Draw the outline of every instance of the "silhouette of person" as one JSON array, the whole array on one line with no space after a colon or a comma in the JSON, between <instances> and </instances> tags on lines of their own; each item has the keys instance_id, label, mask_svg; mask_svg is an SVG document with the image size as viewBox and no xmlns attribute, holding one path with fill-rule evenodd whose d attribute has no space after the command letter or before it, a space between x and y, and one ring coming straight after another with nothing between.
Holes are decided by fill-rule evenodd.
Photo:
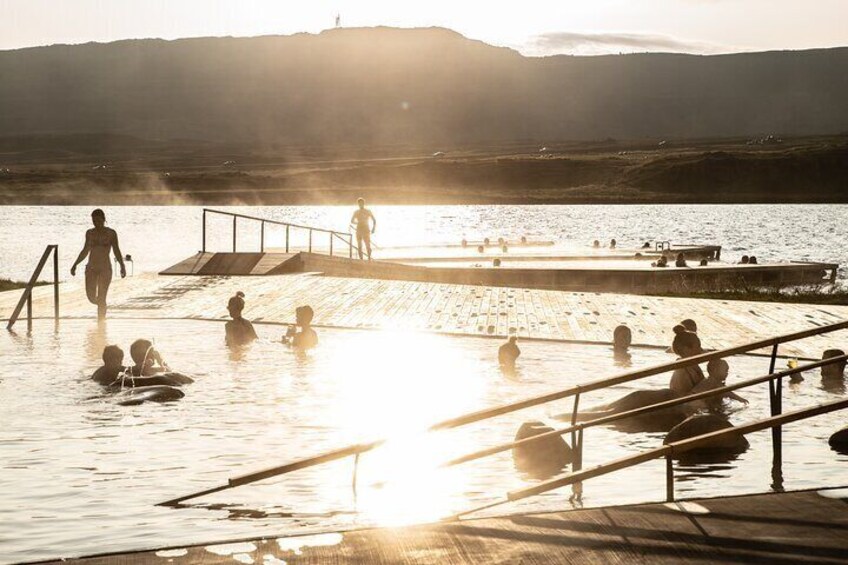
<instances>
[{"instance_id":1,"label":"silhouette of person","mask_svg":"<svg viewBox=\"0 0 848 565\"><path fill-rule=\"evenodd\" d=\"M699 366L694 365L688 367L675 369L670 379L669 388L674 396L678 397L690 394L693 388L702 382L705 378ZM703 353L700 340L697 334L688 330L682 325L678 325L673 328L675 335L672 345L673 352L681 359L698 355Z\"/></svg>"},{"instance_id":2,"label":"silhouette of person","mask_svg":"<svg viewBox=\"0 0 848 565\"><path fill-rule=\"evenodd\" d=\"M351 225L355 225L356 229L357 247L359 259L363 259L362 242L365 241L368 260L372 259L371 240L371 235L376 231L376 220L372 212L365 207L365 201L362 197L357 199L358 208L353 214L351 220Z\"/></svg>"},{"instance_id":3,"label":"silhouette of person","mask_svg":"<svg viewBox=\"0 0 848 565\"><path fill-rule=\"evenodd\" d=\"M510 336L507 341L499 347L498 354L499 365L505 370L514 370L517 359L520 355L521 351L517 345L517 336Z\"/></svg>"},{"instance_id":4,"label":"silhouette of person","mask_svg":"<svg viewBox=\"0 0 848 565\"><path fill-rule=\"evenodd\" d=\"M296 316L296 324L289 327L283 341L298 349L305 350L310 349L316 346L318 342L318 337L316 331L310 326L314 317L314 312L311 306L307 305L305 306L297 307L295 312ZM299 333L297 330L298 326L302 329Z\"/></svg>"},{"instance_id":5,"label":"silhouette of person","mask_svg":"<svg viewBox=\"0 0 848 565\"><path fill-rule=\"evenodd\" d=\"M225 327L226 336L225 341L228 346L238 346L246 344L256 339L257 335L250 321L242 317L242 312L245 306L244 293L239 290L234 296L229 299L227 308L232 320L226 322Z\"/></svg>"},{"instance_id":6,"label":"silhouette of person","mask_svg":"<svg viewBox=\"0 0 848 565\"><path fill-rule=\"evenodd\" d=\"M821 380L821 385L824 390L833 393L845 393L846 387L844 377L844 371L846 367L846 360L841 360L833 363L825 365L820 368ZM823 352L822 356L822 360L846 355L844 351L840 349L828 349Z\"/></svg>"},{"instance_id":7,"label":"silhouette of person","mask_svg":"<svg viewBox=\"0 0 848 565\"><path fill-rule=\"evenodd\" d=\"M632 342L632 332L628 326L621 324L614 329L613 336L613 356L617 365L624 366L629 366L631 359L631 355L629 352L629 348Z\"/></svg>"},{"instance_id":8,"label":"silhouette of person","mask_svg":"<svg viewBox=\"0 0 848 565\"><path fill-rule=\"evenodd\" d=\"M88 255L88 260L85 270L86 293L89 301L98 306L98 319L105 319L107 306L106 299L108 291L112 278L112 270L110 252L114 252L115 257L120 266L120 274L122 278L126 277L126 270L122 254L119 247L117 233L113 229L105 227L106 218L102 209L96 209L90 214L95 228L87 229L84 247L71 268L71 275L75 276L77 267Z\"/></svg>"}]
</instances>

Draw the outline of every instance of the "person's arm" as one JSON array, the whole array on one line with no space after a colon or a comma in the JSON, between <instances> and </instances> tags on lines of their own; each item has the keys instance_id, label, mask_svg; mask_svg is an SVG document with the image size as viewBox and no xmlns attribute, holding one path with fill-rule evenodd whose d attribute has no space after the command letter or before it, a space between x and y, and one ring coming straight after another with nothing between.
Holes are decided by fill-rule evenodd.
<instances>
[{"instance_id":1,"label":"person's arm","mask_svg":"<svg viewBox=\"0 0 848 565\"><path fill-rule=\"evenodd\" d=\"M118 262L120 266L120 274L122 278L126 278L126 270L124 261L123 256L119 247L118 237L116 232L112 229L112 249Z\"/></svg>"},{"instance_id":2,"label":"person's arm","mask_svg":"<svg viewBox=\"0 0 848 565\"><path fill-rule=\"evenodd\" d=\"M728 398L735 400L744 404L749 404L749 401L743 397L733 392L730 392L725 395Z\"/></svg>"},{"instance_id":3,"label":"person's arm","mask_svg":"<svg viewBox=\"0 0 848 565\"><path fill-rule=\"evenodd\" d=\"M369 215L372 221L372 225L371 234L375 233L377 223L374 215L369 209Z\"/></svg>"},{"instance_id":4,"label":"person's arm","mask_svg":"<svg viewBox=\"0 0 848 565\"><path fill-rule=\"evenodd\" d=\"M350 222L351 227L352 226L356 226L358 222L357 221L357 215L355 211L352 215Z\"/></svg>"},{"instance_id":5,"label":"person's arm","mask_svg":"<svg viewBox=\"0 0 848 565\"><path fill-rule=\"evenodd\" d=\"M91 247L90 239L91 237L91 230L88 230L86 233L85 243L83 248L72 266L70 271L72 276L75 276L76 268L87 256L89 254Z\"/></svg>"}]
</instances>

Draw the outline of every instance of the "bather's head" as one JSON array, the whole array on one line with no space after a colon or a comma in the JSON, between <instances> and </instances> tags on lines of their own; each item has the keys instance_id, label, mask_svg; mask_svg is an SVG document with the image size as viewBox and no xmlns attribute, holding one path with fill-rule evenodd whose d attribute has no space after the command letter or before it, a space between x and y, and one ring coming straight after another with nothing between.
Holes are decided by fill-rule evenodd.
<instances>
[{"instance_id":1,"label":"bather's head","mask_svg":"<svg viewBox=\"0 0 848 565\"><path fill-rule=\"evenodd\" d=\"M93 210L91 214L92 222L95 227L100 228L104 226L106 221L105 214L103 210L98 208L98 209Z\"/></svg>"},{"instance_id":2,"label":"bather's head","mask_svg":"<svg viewBox=\"0 0 848 565\"><path fill-rule=\"evenodd\" d=\"M679 324L689 331L694 333L698 333L698 328L696 322L692 319L685 319Z\"/></svg>"},{"instance_id":3,"label":"bather's head","mask_svg":"<svg viewBox=\"0 0 848 565\"><path fill-rule=\"evenodd\" d=\"M724 383L729 373L729 364L723 359L711 359L707 365L707 370L709 378L719 381L720 383Z\"/></svg>"},{"instance_id":4,"label":"bather's head","mask_svg":"<svg viewBox=\"0 0 848 565\"><path fill-rule=\"evenodd\" d=\"M743 255L740 262L742 264L748 264L749 262L749 258L747 255Z\"/></svg>"},{"instance_id":5,"label":"bather's head","mask_svg":"<svg viewBox=\"0 0 848 565\"><path fill-rule=\"evenodd\" d=\"M122 349L116 345L109 345L104 348L102 355L104 366L110 369L116 369L122 366L124 357L124 353Z\"/></svg>"},{"instance_id":6,"label":"bather's head","mask_svg":"<svg viewBox=\"0 0 848 565\"><path fill-rule=\"evenodd\" d=\"M678 325L673 328L675 335L672 345L672 349L680 358L691 357L703 353L700 340L697 334L688 330L682 325Z\"/></svg>"},{"instance_id":7,"label":"bather's head","mask_svg":"<svg viewBox=\"0 0 848 565\"><path fill-rule=\"evenodd\" d=\"M305 328L311 326L312 321L314 316L314 312L311 306L305 305L296 308L296 323L297 325Z\"/></svg>"},{"instance_id":8,"label":"bather's head","mask_svg":"<svg viewBox=\"0 0 848 565\"><path fill-rule=\"evenodd\" d=\"M243 292L239 291L229 299L227 307L229 313L232 318L235 319L241 318L242 312L245 306L244 296L245 296Z\"/></svg>"},{"instance_id":9,"label":"bather's head","mask_svg":"<svg viewBox=\"0 0 848 565\"><path fill-rule=\"evenodd\" d=\"M614 329L613 338L613 348L617 351L626 351L632 343L632 333L629 327L623 324L618 326Z\"/></svg>"},{"instance_id":10,"label":"bather's head","mask_svg":"<svg viewBox=\"0 0 848 565\"><path fill-rule=\"evenodd\" d=\"M846 366L846 361L842 360L821 367L821 376L826 379L841 378L843 377ZM822 356L822 360L846 355L844 351L840 349L828 349L823 352Z\"/></svg>"},{"instance_id":11,"label":"bather's head","mask_svg":"<svg viewBox=\"0 0 848 565\"><path fill-rule=\"evenodd\" d=\"M364 198L361 197L357 199L357 204L360 210L365 208L365 202Z\"/></svg>"},{"instance_id":12,"label":"bather's head","mask_svg":"<svg viewBox=\"0 0 848 565\"><path fill-rule=\"evenodd\" d=\"M155 361L155 350L151 341L144 339L138 339L131 344L130 353L133 363L138 367L143 367L152 366Z\"/></svg>"}]
</instances>

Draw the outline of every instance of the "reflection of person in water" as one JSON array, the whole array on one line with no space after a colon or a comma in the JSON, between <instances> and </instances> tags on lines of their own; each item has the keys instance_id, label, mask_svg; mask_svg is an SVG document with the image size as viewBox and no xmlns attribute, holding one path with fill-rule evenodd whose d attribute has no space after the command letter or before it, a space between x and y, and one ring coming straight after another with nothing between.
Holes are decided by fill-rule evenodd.
<instances>
[{"instance_id":1,"label":"reflection of person in water","mask_svg":"<svg viewBox=\"0 0 848 565\"><path fill-rule=\"evenodd\" d=\"M352 214L351 223L356 229L357 247L359 259L363 259L362 244L365 241L368 260L372 259L371 240L371 235L376 231L376 220L372 212L365 207L365 201L362 197L357 199L358 209Z\"/></svg>"},{"instance_id":2,"label":"reflection of person in water","mask_svg":"<svg viewBox=\"0 0 848 565\"><path fill-rule=\"evenodd\" d=\"M505 370L511 371L515 370L517 358L520 356L521 352L517 344L517 336L510 336L506 343L502 344L499 348L498 353L498 358L500 367Z\"/></svg>"},{"instance_id":3,"label":"reflection of person in water","mask_svg":"<svg viewBox=\"0 0 848 565\"><path fill-rule=\"evenodd\" d=\"M245 306L244 293L239 290L234 296L229 299L227 308L232 320L225 323L225 338L227 346L238 346L246 344L256 339L257 335L250 321L242 317L242 313Z\"/></svg>"},{"instance_id":4,"label":"reflection of person in water","mask_svg":"<svg viewBox=\"0 0 848 565\"><path fill-rule=\"evenodd\" d=\"M77 267L88 255L88 260L85 271L86 292L89 301L98 306L98 318L103 319L106 314L106 298L112 277L112 270L110 252L114 252L115 257L120 266L120 274L122 278L126 276L126 270L119 246L117 233L113 229L105 227L105 213L100 209L95 209L91 215L94 226L86 232L85 245L71 268L71 275L75 276Z\"/></svg>"},{"instance_id":5,"label":"reflection of person in water","mask_svg":"<svg viewBox=\"0 0 848 565\"><path fill-rule=\"evenodd\" d=\"M318 342L318 338L317 334L311 325L314 316L314 312L310 305L296 307L296 324L289 327L283 341L298 349L305 350L310 349L316 346ZM298 333L297 327L302 328Z\"/></svg>"}]
</instances>

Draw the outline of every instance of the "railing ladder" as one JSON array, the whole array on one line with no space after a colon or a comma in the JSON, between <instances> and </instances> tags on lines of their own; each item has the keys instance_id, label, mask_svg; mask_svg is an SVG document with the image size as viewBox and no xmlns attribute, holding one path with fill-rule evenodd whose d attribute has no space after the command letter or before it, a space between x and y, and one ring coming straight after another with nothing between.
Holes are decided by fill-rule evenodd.
<instances>
[{"instance_id":1,"label":"railing ladder","mask_svg":"<svg viewBox=\"0 0 848 565\"><path fill-rule=\"evenodd\" d=\"M51 253L55 252L53 264L54 270L53 285L54 283L54 318L58 320L59 311L58 308L59 301L58 284L58 245L48 245L45 250L29 281L26 286L22 295L7 324L7 329L11 330L18 319L25 305L27 309L28 331L32 331L32 291Z\"/></svg>"}]
</instances>

